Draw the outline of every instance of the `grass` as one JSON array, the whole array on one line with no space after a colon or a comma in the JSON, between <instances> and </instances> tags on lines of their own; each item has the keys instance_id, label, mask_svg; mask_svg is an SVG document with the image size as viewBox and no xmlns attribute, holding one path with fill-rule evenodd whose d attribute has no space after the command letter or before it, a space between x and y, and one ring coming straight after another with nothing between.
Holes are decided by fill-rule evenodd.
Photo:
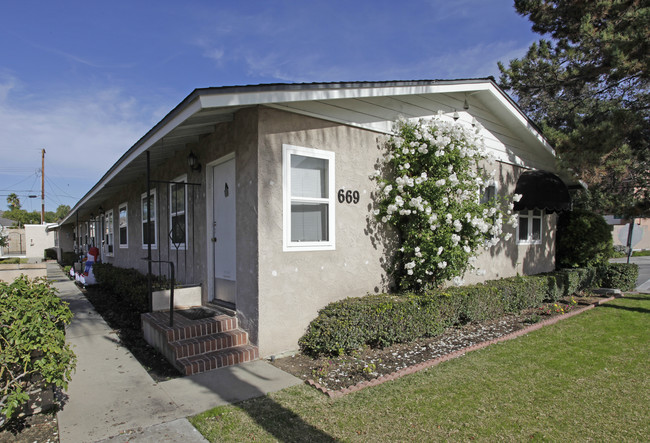
<instances>
[{"instance_id":1,"label":"grass","mask_svg":"<svg viewBox=\"0 0 650 443\"><path fill-rule=\"evenodd\" d=\"M643 250L641 251L633 251L632 256L633 257L641 257L650 256L650 250ZM622 258L627 257L627 253L619 252L615 252L612 258Z\"/></svg>"},{"instance_id":2,"label":"grass","mask_svg":"<svg viewBox=\"0 0 650 443\"><path fill-rule=\"evenodd\" d=\"M210 441L454 441L480 440L535 441L645 441L650 433L650 419L647 407L650 402L650 380L647 376L647 365L650 358L650 295L646 295L631 295L514 340L494 345L413 375L333 400L304 385L298 386L235 405L215 408L190 419L203 435Z\"/></svg>"},{"instance_id":3,"label":"grass","mask_svg":"<svg viewBox=\"0 0 650 443\"><path fill-rule=\"evenodd\" d=\"M13 258L0 259L0 264L24 264L28 263L28 259L24 258L12 257Z\"/></svg>"}]
</instances>

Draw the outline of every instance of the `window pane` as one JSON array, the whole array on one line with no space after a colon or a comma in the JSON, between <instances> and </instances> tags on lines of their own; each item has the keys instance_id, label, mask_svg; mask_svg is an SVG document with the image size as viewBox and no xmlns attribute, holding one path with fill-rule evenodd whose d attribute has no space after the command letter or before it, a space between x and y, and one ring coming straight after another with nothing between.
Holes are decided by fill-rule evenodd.
<instances>
[{"instance_id":1,"label":"window pane","mask_svg":"<svg viewBox=\"0 0 650 443\"><path fill-rule=\"evenodd\" d=\"M483 204L485 204L493 200L494 200L496 193L496 186L494 185L490 185L485 188L480 202Z\"/></svg>"},{"instance_id":2,"label":"window pane","mask_svg":"<svg viewBox=\"0 0 650 443\"><path fill-rule=\"evenodd\" d=\"M120 228L128 226L127 225L127 208L122 206L119 210L119 226Z\"/></svg>"},{"instance_id":3,"label":"window pane","mask_svg":"<svg viewBox=\"0 0 650 443\"><path fill-rule=\"evenodd\" d=\"M328 198L328 159L323 159L303 156L302 155L291 155L291 197Z\"/></svg>"},{"instance_id":4,"label":"window pane","mask_svg":"<svg viewBox=\"0 0 650 443\"><path fill-rule=\"evenodd\" d=\"M147 199L146 197L142 199L142 216L143 220L147 220L147 212L148 210ZM150 198L151 202L151 220L154 220L156 211L155 204L155 197L154 199L152 195Z\"/></svg>"},{"instance_id":5,"label":"window pane","mask_svg":"<svg viewBox=\"0 0 650 443\"><path fill-rule=\"evenodd\" d=\"M146 221L144 222L143 223L143 244L148 245L146 244L152 243L150 244L155 244L155 234L154 230L155 224L152 222L148 229L147 227L148 223Z\"/></svg>"},{"instance_id":6,"label":"window pane","mask_svg":"<svg viewBox=\"0 0 650 443\"><path fill-rule=\"evenodd\" d=\"M171 217L172 223L171 236L171 240L174 245L185 244L185 214L177 215Z\"/></svg>"},{"instance_id":7,"label":"window pane","mask_svg":"<svg viewBox=\"0 0 650 443\"><path fill-rule=\"evenodd\" d=\"M122 225L119 229L119 237L120 245L126 245L127 243L127 230L125 226L123 228Z\"/></svg>"},{"instance_id":8,"label":"window pane","mask_svg":"<svg viewBox=\"0 0 650 443\"><path fill-rule=\"evenodd\" d=\"M528 217L525 217L520 215L519 218L519 238L517 238L521 241L527 241L528 239Z\"/></svg>"},{"instance_id":9,"label":"window pane","mask_svg":"<svg viewBox=\"0 0 650 443\"><path fill-rule=\"evenodd\" d=\"M180 212L184 212L185 208L185 195L184 197L185 186L181 185L172 185L172 191L171 212L174 213Z\"/></svg>"},{"instance_id":10,"label":"window pane","mask_svg":"<svg viewBox=\"0 0 650 443\"><path fill-rule=\"evenodd\" d=\"M536 241L541 240L541 219L539 218L533 218L532 221L532 232L531 234L532 240Z\"/></svg>"},{"instance_id":11,"label":"window pane","mask_svg":"<svg viewBox=\"0 0 650 443\"><path fill-rule=\"evenodd\" d=\"M303 204L291 204L291 242L316 241L329 241L327 228L328 220L328 204L312 204L307 203Z\"/></svg>"},{"instance_id":12,"label":"window pane","mask_svg":"<svg viewBox=\"0 0 650 443\"><path fill-rule=\"evenodd\" d=\"M536 216L541 216L541 210L537 209L536 209L534 210L533 211L533 215Z\"/></svg>"}]
</instances>

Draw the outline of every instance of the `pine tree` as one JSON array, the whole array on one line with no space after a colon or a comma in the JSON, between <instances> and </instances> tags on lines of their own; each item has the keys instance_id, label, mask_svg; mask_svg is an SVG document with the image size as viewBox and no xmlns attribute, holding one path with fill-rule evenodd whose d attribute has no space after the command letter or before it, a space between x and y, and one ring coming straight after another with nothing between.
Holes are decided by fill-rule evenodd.
<instances>
[{"instance_id":1,"label":"pine tree","mask_svg":"<svg viewBox=\"0 0 650 443\"><path fill-rule=\"evenodd\" d=\"M648 215L650 211L649 195L650 191L650 127L649 123L650 3L646 0L514 0L517 13L528 17L533 24L532 29L546 37L531 45L525 57L510 61L507 67L499 62L501 86L516 97L520 106L536 121L559 153L561 165L574 171L589 187L588 195L592 208L604 212L631 215Z\"/></svg>"}]
</instances>

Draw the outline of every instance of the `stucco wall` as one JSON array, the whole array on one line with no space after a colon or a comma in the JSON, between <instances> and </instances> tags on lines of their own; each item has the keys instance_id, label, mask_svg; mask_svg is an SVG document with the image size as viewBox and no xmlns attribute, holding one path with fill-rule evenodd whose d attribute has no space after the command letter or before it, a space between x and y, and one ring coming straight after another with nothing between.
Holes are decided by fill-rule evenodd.
<instances>
[{"instance_id":1,"label":"stucco wall","mask_svg":"<svg viewBox=\"0 0 650 443\"><path fill-rule=\"evenodd\" d=\"M54 247L54 231L48 232L46 230L47 224L25 224L26 248L26 257L31 258L44 258L44 253L45 249Z\"/></svg>"},{"instance_id":2,"label":"stucco wall","mask_svg":"<svg viewBox=\"0 0 650 443\"><path fill-rule=\"evenodd\" d=\"M635 219L635 225L632 232L633 233L632 240L632 246L633 250L650 250L650 219L646 218L641 219ZM629 223L622 225L613 225L613 244L617 246L627 246L630 224Z\"/></svg>"},{"instance_id":3,"label":"stucco wall","mask_svg":"<svg viewBox=\"0 0 650 443\"><path fill-rule=\"evenodd\" d=\"M371 214L373 182L368 178L380 155L377 133L270 109L260 109L259 194L259 234L260 242L259 281L260 303L259 348L261 357L297 348L297 341L319 309L332 301L384 290L388 282L383 266L385 258L383 239L376 232ZM283 252L282 144L287 144L335 152L335 189L359 190L360 198L359 204L335 203L336 231L336 249L332 251L315 251Z\"/></svg>"},{"instance_id":4,"label":"stucco wall","mask_svg":"<svg viewBox=\"0 0 650 443\"><path fill-rule=\"evenodd\" d=\"M333 301L386 290L390 282L385 269L387 257L391 255L393 237L389 234L378 231L372 212L374 182L368 179L382 153L382 139L377 133L271 109L262 108L260 112L259 187L259 231L260 245L259 274L259 345L261 357L297 349L297 341L320 308ZM336 219L336 249L332 251L318 251L284 252L282 240L282 144L287 144L336 152L335 189L358 190L361 198L358 204L335 203ZM477 268L487 270L483 277L468 273L464 278L467 283L522 274L533 274L554 269L554 246L556 215L544 215L543 240L540 245L517 245L516 230L510 227L512 238L478 256ZM504 196L511 195L523 168L497 162L491 168L497 168L498 193Z\"/></svg>"}]
</instances>

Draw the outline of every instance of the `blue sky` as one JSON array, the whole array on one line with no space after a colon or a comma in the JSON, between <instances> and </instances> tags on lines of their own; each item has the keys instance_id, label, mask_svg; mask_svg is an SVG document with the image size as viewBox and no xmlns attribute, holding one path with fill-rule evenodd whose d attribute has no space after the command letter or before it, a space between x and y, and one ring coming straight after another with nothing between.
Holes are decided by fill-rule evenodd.
<instances>
[{"instance_id":1,"label":"blue sky","mask_svg":"<svg viewBox=\"0 0 650 443\"><path fill-rule=\"evenodd\" d=\"M499 75L496 63L524 55L529 45L539 37L531 31L529 21L515 13L512 0L370 0L286 1L156 0L68 1L0 0L0 209L6 209L6 194L16 191L26 210L40 210L40 183L41 149L46 149L46 210L54 211L59 204L73 205L97 182L107 169L135 142L195 88L264 83L475 78ZM27 194L38 194L38 198L28 199Z\"/></svg>"}]
</instances>

